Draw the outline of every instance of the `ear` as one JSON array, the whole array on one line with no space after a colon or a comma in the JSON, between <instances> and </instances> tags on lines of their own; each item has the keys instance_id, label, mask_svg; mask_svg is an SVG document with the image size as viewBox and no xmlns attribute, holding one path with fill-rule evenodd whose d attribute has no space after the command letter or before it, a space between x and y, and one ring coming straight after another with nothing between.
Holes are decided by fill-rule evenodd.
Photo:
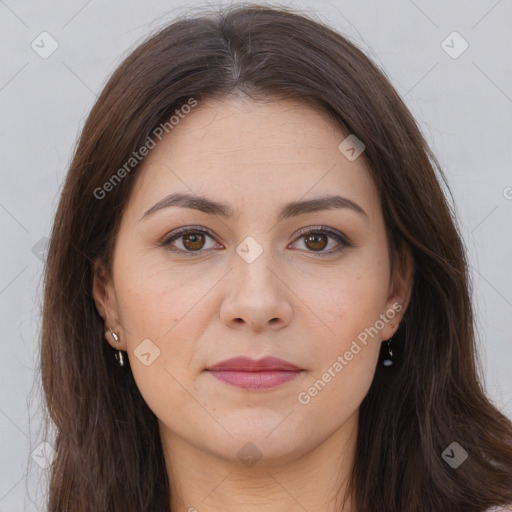
<instances>
[{"instance_id":1,"label":"ear","mask_svg":"<svg viewBox=\"0 0 512 512\"><path fill-rule=\"evenodd\" d=\"M385 326L381 332L383 340L390 339L398 329L409 303L414 282L414 261L409 247L404 243L397 252L395 256L387 300L384 313L389 319Z\"/></svg>"},{"instance_id":2,"label":"ear","mask_svg":"<svg viewBox=\"0 0 512 512\"><path fill-rule=\"evenodd\" d=\"M114 349L126 350L126 346L121 328L117 303L115 295L113 280L111 274L102 260L96 260L93 267L93 296L98 313L103 318L105 326L105 338ZM119 334L119 342L116 342L109 329Z\"/></svg>"}]
</instances>

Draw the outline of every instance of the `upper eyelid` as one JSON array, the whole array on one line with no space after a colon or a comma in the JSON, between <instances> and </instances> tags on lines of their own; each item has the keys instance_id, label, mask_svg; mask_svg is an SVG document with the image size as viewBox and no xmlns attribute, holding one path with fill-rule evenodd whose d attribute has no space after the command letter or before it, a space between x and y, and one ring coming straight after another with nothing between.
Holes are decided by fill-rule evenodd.
<instances>
[{"instance_id":1,"label":"upper eyelid","mask_svg":"<svg viewBox=\"0 0 512 512\"><path fill-rule=\"evenodd\" d=\"M326 226L307 226L309 227L301 228L298 232L298 236L300 237L305 235L311 232L322 232L327 233L331 236L337 236L343 239L348 243L349 241L348 237L343 233L333 228Z\"/></svg>"}]
</instances>

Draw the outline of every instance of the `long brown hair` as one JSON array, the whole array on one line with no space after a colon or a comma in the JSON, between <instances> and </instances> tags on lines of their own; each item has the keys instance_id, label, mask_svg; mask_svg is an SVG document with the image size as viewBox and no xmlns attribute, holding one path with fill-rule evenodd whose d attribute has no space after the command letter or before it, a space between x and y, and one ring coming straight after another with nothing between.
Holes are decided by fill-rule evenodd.
<instances>
[{"instance_id":1,"label":"long brown hair","mask_svg":"<svg viewBox=\"0 0 512 512\"><path fill-rule=\"evenodd\" d=\"M128 365L120 369L104 336L105 327L92 297L93 263L100 258L110 267L117 230L138 166L134 165L99 199L98 191L163 122L192 98L199 101L236 92L257 99L274 96L305 101L328 113L346 133L354 134L365 144L365 157L380 195L392 253L399 258L406 246L414 259L415 273L410 304L393 342L401 360L394 371L378 367L371 388L361 405L355 464L349 486L358 512L431 511L477 512L512 501L512 424L485 396L477 372L472 309L465 251L450 207L439 185L446 179L410 113L385 76L354 44L329 28L290 9L254 6L237 6L173 22L133 51L113 74L95 104L85 124L63 188L53 228L46 267L41 355L42 377L50 422L55 426L55 457L50 473L49 512L169 510L170 494L156 418L143 400ZM441 454L454 441L470 455L456 470L449 465Z\"/></svg>"}]
</instances>

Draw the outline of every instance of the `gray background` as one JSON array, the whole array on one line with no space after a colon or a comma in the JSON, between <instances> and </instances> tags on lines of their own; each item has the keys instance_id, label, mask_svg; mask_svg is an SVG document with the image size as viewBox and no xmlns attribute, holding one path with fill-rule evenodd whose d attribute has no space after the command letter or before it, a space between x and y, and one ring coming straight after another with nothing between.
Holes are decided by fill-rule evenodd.
<instances>
[{"instance_id":1,"label":"gray background","mask_svg":"<svg viewBox=\"0 0 512 512\"><path fill-rule=\"evenodd\" d=\"M51 456L51 450L41 453L42 433L39 414L38 353L44 238L48 236L61 187L78 133L104 82L126 54L146 35L191 8L179 1L55 0L44 2L21 0L0 0L1 65L0 74L0 134L1 156L0 223L2 242L0 274L1 328L0 387L0 511L43 510L45 463ZM512 98L511 39L512 4L511 0L433 1L418 0L370 1L343 0L327 2L310 0L290 3L315 14L358 44L383 68L417 120L448 177L470 260L484 384L491 399L512 419L512 348L509 321L512 315L512 284L510 266L512 259L512 159L511 128ZM58 49L45 60L31 47L32 40L48 51L51 40L38 37L45 30L58 42ZM455 58L464 43L450 35L445 44L452 57L441 47L444 40L455 30L470 44L466 51Z\"/></svg>"}]
</instances>

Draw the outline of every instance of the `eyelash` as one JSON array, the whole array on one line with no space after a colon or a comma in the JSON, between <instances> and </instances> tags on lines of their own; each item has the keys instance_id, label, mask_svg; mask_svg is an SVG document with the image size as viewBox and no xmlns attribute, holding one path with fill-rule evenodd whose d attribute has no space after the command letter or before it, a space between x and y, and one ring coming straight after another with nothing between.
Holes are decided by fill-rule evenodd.
<instances>
[{"instance_id":1,"label":"eyelash","mask_svg":"<svg viewBox=\"0 0 512 512\"><path fill-rule=\"evenodd\" d=\"M325 226L321 226L313 228L302 228L299 232L299 236L294 239L297 240L311 234L325 234L334 239L339 243L341 247L327 251L307 251L317 256L322 257L342 252L346 248L351 246L349 240L343 235L337 231ZM185 254L188 256L194 256L205 252L210 249L204 250L201 249L196 251L185 250L174 248L170 245L172 242L187 234L194 234L198 233L205 234L214 239L216 239L208 229L191 226L186 227L180 228L172 232L161 242L160 246L165 246L168 250L174 253Z\"/></svg>"}]
</instances>

